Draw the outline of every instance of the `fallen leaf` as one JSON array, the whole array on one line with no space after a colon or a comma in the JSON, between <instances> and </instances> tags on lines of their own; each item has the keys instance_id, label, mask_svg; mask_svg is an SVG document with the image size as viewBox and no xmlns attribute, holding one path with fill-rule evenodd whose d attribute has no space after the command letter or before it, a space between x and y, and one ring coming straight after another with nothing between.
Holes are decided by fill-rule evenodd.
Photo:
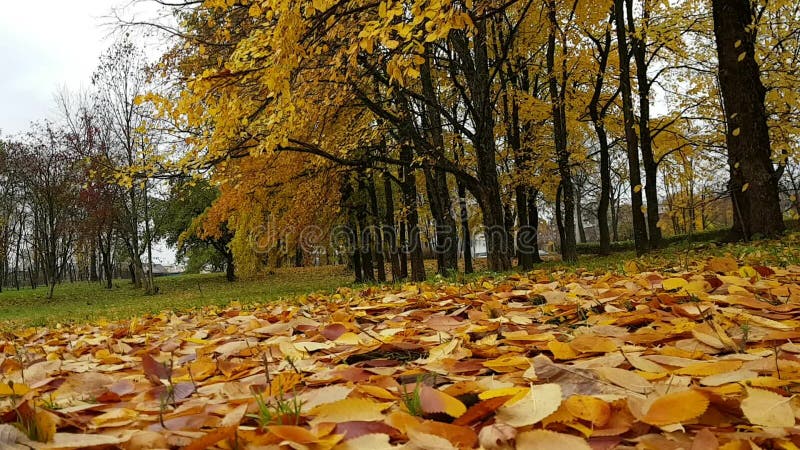
<instances>
[{"instance_id":1,"label":"fallen leaf","mask_svg":"<svg viewBox=\"0 0 800 450\"><path fill-rule=\"evenodd\" d=\"M650 406L642 420L646 423L653 425L660 426L683 423L693 419L703 414L709 406L709 399L702 393L696 390L688 390L686 391L673 393L664 395L657 398Z\"/></svg>"},{"instance_id":2,"label":"fallen leaf","mask_svg":"<svg viewBox=\"0 0 800 450\"><path fill-rule=\"evenodd\" d=\"M552 383L547 384L531 386L530 390L523 396L517 399L512 399L505 405L498 409L496 416L498 422L505 423L512 426L519 427L536 424L557 410L561 404L562 400L562 391L560 385Z\"/></svg>"},{"instance_id":3,"label":"fallen leaf","mask_svg":"<svg viewBox=\"0 0 800 450\"><path fill-rule=\"evenodd\" d=\"M762 389L752 388L747 387L747 397L741 403L741 408L744 415L753 425L757 425L765 427L791 427L795 425L795 416L790 404L791 398L784 397L774 392Z\"/></svg>"},{"instance_id":4,"label":"fallen leaf","mask_svg":"<svg viewBox=\"0 0 800 450\"><path fill-rule=\"evenodd\" d=\"M545 430L534 430L518 434L516 440L516 450L591 450L591 448L585 439L576 436Z\"/></svg>"}]
</instances>

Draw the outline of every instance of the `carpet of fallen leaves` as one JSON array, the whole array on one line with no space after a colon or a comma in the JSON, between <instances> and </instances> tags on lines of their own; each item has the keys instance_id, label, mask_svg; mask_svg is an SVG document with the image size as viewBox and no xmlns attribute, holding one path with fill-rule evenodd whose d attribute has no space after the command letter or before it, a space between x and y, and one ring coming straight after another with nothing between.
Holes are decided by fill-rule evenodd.
<instances>
[{"instance_id":1,"label":"carpet of fallen leaves","mask_svg":"<svg viewBox=\"0 0 800 450\"><path fill-rule=\"evenodd\" d=\"M464 284L410 284L395 288L340 289L335 295L309 295L297 303L170 313L130 321L21 331L0 341L0 449L50 448L196 449L551 449L797 449L800 444L800 399L794 395L800 380L800 322L800 266L776 267L742 265L730 257L714 257L697 263L688 270L642 271L635 262L625 263L625 274L540 271Z\"/></svg>"}]
</instances>

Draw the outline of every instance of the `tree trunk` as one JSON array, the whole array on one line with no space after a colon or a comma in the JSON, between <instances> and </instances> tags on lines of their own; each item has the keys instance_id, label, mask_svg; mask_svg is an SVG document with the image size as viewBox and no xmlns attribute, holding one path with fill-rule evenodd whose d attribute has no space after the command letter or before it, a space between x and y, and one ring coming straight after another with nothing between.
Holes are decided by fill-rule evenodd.
<instances>
[{"instance_id":1,"label":"tree trunk","mask_svg":"<svg viewBox=\"0 0 800 450\"><path fill-rule=\"evenodd\" d=\"M601 189L598 207L598 222L600 246L600 255L608 255L611 253L611 241L608 221L611 191L610 158L610 154L607 134L602 123L596 123L595 128L600 144L600 167Z\"/></svg>"},{"instance_id":2,"label":"tree trunk","mask_svg":"<svg viewBox=\"0 0 800 450\"><path fill-rule=\"evenodd\" d=\"M304 254L301 243L297 242L295 246L294 265L296 268L303 267L304 265Z\"/></svg>"},{"instance_id":3,"label":"tree trunk","mask_svg":"<svg viewBox=\"0 0 800 450\"><path fill-rule=\"evenodd\" d=\"M232 282L236 281L235 269L235 265L233 255L230 251L226 255L226 279L228 282Z\"/></svg>"},{"instance_id":4,"label":"tree trunk","mask_svg":"<svg viewBox=\"0 0 800 450\"><path fill-rule=\"evenodd\" d=\"M649 247L654 249L662 246L662 234L659 225L660 216L659 211L659 203L657 185L657 171L658 167L654 157L650 125L650 100L651 84L647 72L648 66L646 50L647 41L646 28L636 31L633 15L633 0L626 0L629 27L631 34L631 48L637 68L636 74L638 83L639 111L639 140L642 156L642 163L645 174L644 190L647 201L647 222ZM642 9L643 17L646 24L649 20L650 14L648 2L644 1Z\"/></svg>"},{"instance_id":5,"label":"tree trunk","mask_svg":"<svg viewBox=\"0 0 800 450\"><path fill-rule=\"evenodd\" d=\"M98 267L97 248L97 243L93 238L92 240L90 250L89 273L89 279L91 282L95 282L99 281Z\"/></svg>"},{"instance_id":6,"label":"tree trunk","mask_svg":"<svg viewBox=\"0 0 800 450\"><path fill-rule=\"evenodd\" d=\"M435 238L436 244L434 251L436 253L438 274L446 275L451 272L457 272L458 266L457 230L452 211L452 203L447 183L447 174L440 169L425 168L424 173L431 212L435 222L436 232ZM425 61L420 68L420 78L426 100L423 106L423 123L429 143L434 152L441 154L445 151L442 120L438 108L431 106L439 103L432 77L430 61L430 43L426 48Z\"/></svg>"},{"instance_id":7,"label":"tree trunk","mask_svg":"<svg viewBox=\"0 0 800 450\"><path fill-rule=\"evenodd\" d=\"M376 279L373 265L372 250L372 236L366 218L366 204L360 200L355 212L358 224L358 230L357 232L360 236L359 240L363 244L357 249L361 254L361 262L363 273L363 279L367 282L374 282ZM358 194L360 198L366 193L362 190Z\"/></svg>"},{"instance_id":8,"label":"tree trunk","mask_svg":"<svg viewBox=\"0 0 800 450\"><path fill-rule=\"evenodd\" d=\"M406 222L408 235L407 250L409 255L411 268L411 277L412 281L424 281L426 277L424 263L424 258L420 238L419 221L417 201L416 177L413 169L406 166L403 169L402 186L404 203L407 211ZM411 164L413 157L413 152L410 146L403 146L400 151L402 160Z\"/></svg>"},{"instance_id":9,"label":"tree trunk","mask_svg":"<svg viewBox=\"0 0 800 450\"><path fill-rule=\"evenodd\" d=\"M576 190L575 207L576 205L576 219L578 227L579 237L580 243L586 244L587 240L586 234L583 222L583 210L581 202L582 194L581 190Z\"/></svg>"},{"instance_id":10,"label":"tree trunk","mask_svg":"<svg viewBox=\"0 0 800 450\"><path fill-rule=\"evenodd\" d=\"M408 239L407 224L405 220L400 220L400 247L399 251L400 267L400 279L406 279L409 277L408 266Z\"/></svg>"},{"instance_id":11,"label":"tree trunk","mask_svg":"<svg viewBox=\"0 0 800 450\"><path fill-rule=\"evenodd\" d=\"M562 259L566 259L565 256L565 250L563 244L565 241L565 231L562 210L562 205L563 189L560 183L557 189L555 209L556 221L559 236L560 248L560 252Z\"/></svg>"},{"instance_id":12,"label":"tree trunk","mask_svg":"<svg viewBox=\"0 0 800 450\"><path fill-rule=\"evenodd\" d=\"M539 254L538 236L539 216L537 202L537 198L539 194L537 190L530 188L527 197L528 224L530 228L531 238L530 244L532 247L531 254L533 263L541 263L542 260Z\"/></svg>"},{"instance_id":13,"label":"tree trunk","mask_svg":"<svg viewBox=\"0 0 800 450\"><path fill-rule=\"evenodd\" d=\"M546 57L549 82L549 91L551 99L555 146L564 204L563 229L561 245L563 259L567 262L577 261L577 252L575 234L575 217L574 192L570 164L570 156L568 148L568 137L565 106L565 89L567 73L563 63L560 72L561 79L560 84L555 72L556 32L557 28L556 5L554 0L548 0L547 5L548 15L550 23L549 27L547 53ZM566 43L564 43L564 51L566 54Z\"/></svg>"},{"instance_id":14,"label":"tree trunk","mask_svg":"<svg viewBox=\"0 0 800 450\"><path fill-rule=\"evenodd\" d=\"M642 186L637 136L634 126L635 119L633 109L630 69L630 57L628 49L623 0L614 0L614 6L619 57L620 63L620 87L623 103L624 126L629 169L634 237L637 255L642 255L649 250L646 225L643 209Z\"/></svg>"},{"instance_id":15,"label":"tree trunk","mask_svg":"<svg viewBox=\"0 0 800 450\"><path fill-rule=\"evenodd\" d=\"M369 173L367 181L367 190L369 195L370 205L370 211L372 219L372 226L370 232L374 240L375 246L374 259L377 270L377 280L383 282L387 281L384 258L384 251L382 231L383 227L381 221L380 213L378 205L375 181L373 175Z\"/></svg>"},{"instance_id":16,"label":"tree trunk","mask_svg":"<svg viewBox=\"0 0 800 450\"><path fill-rule=\"evenodd\" d=\"M388 172L384 172L383 180L384 182L384 194L386 207L383 230L384 242L387 248L391 267L392 281L395 282L402 278L401 275L400 258L397 246L397 230L395 224L394 199L390 176Z\"/></svg>"},{"instance_id":17,"label":"tree trunk","mask_svg":"<svg viewBox=\"0 0 800 450\"><path fill-rule=\"evenodd\" d=\"M493 90L493 77L488 65L490 57L487 42L488 33L486 24L487 20L483 19L476 22L470 42L464 30L453 30L450 35L450 41L461 62L472 104L469 109L474 127L472 140L476 163L476 173L481 187L472 190L483 213L483 222L487 248L487 263L489 271L500 272L511 270L511 256L509 249L511 240L504 225L500 183L498 176L496 146L494 128L496 124L494 113L495 108Z\"/></svg>"},{"instance_id":18,"label":"tree trunk","mask_svg":"<svg viewBox=\"0 0 800 450\"><path fill-rule=\"evenodd\" d=\"M518 263L521 269L526 270L531 270L533 266L533 259L532 255L533 247L531 244L535 233L532 233L528 222L529 216L528 212L527 189L524 185L517 185L515 188L515 195L518 225L516 246L518 255Z\"/></svg>"},{"instance_id":19,"label":"tree trunk","mask_svg":"<svg viewBox=\"0 0 800 450\"><path fill-rule=\"evenodd\" d=\"M364 281L361 259L361 252L358 229L358 224L354 213L355 206L354 191L350 181L350 177L348 175L340 186L340 198L342 209L345 213L345 224L346 250L349 255L349 262L354 274L354 279L356 283L360 283Z\"/></svg>"},{"instance_id":20,"label":"tree trunk","mask_svg":"<svg viewBox=\"0 0 800 450\"><path fill-rule=\"evenodd\" d=\"M469 223L469 219L466 198L467 193L464 184L459 181L457 186L458 190L461 228L462 232L462 247L464 259L464 272L468 274L474 272L472 256L472 238Z\"/></svg>"},{"instance_id":21,"label":"tree trunk","mask_svg":"<svg viewBox=\"0 0 800 450\"><path fill-rule=\"evenodd\" d=\"M732 195L734 214L733 232L736 237L748 239L757 235L772 236L782 233L785 229L779 200L778 177L771 158L771 146L765 106L765 89L760 79L760 68L754 57L756 36L753 26L753 9L749 0L712 0L715 36L719 63L719 81L727 124L728 161L730 174L729 188Z\"/></svg>"}]
</instances>

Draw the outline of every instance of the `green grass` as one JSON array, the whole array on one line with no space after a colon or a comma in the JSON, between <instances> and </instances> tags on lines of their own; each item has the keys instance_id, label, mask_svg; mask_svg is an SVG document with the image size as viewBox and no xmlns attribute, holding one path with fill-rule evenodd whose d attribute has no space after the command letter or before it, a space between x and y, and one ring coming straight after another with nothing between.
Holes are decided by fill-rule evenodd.
<instances>
[{"instance_id":1,"label":"green grass","mask_svg":"<svg viewBox=\"0 0 800 450\"><path fill-rule=\"evenodd\" d=\"M234 301L244 304L263 303L284 299L293 299L302 295L320 291L332 291L341 286L354 287L352 275L344 266L325 266L319 267L277 269L274 273L255 280L245 280L228 283L222 274L188 275L158 278L159 294L148 296L137 290L126 280L116 280L113 290L106 290L96 283L67 283L57 286L54 298L48 301L46 288L14 290L0 292L0 330L10 330L33 326L52 326L58 324L89 323L103 319L128 319L146 314L155 314L165 310L179 311L213 305L224 306ZM635 260L642 270L679 271L688 270L694 262L713 256L731 255L747 264L781 266L800 263L800 232L791 232L779 239L730 244L719 242L717 233L697 234L691 241L674 239L669 247L638 257L630 250L620 251L609 256L581 255L577 263L569 264L558 261L549 261L536 265L534 269L555 273L560 271L623 272L626 261ZM426 261L426 269L431 283L470 283L485 277L502 278L516 272L492 273L482 270L470 275L456 274L444 278L435 274L435 261ZM476 268L485 268L485 260L476 260Z\"/></svg>"},{"instance_id":2,"label":"green grass","mask_svg":"<svg viewBox=\"0 0 800 450\"><path fill-rule=\"evenodd\" d=\"M222 274L185 275L157 278L158 294L149 296L134 288L128 280L115 280L113 290L107 290L96 283L64 283L56 287L53 299L46 299L47 289L42 287L36 289L6 290L0 294L0 328L13 329L34 326L50 326L60 324L92 322L101 319L128 319L135 316L167 310L185 310L210 305L223 306L235 301L245 304L272 301L297 297L311 292L332 290L340 286L351 284L352 278L343 266L276 269L274 273L255 280L244 280L228 283Z\"/></svg>"}]
</instances>

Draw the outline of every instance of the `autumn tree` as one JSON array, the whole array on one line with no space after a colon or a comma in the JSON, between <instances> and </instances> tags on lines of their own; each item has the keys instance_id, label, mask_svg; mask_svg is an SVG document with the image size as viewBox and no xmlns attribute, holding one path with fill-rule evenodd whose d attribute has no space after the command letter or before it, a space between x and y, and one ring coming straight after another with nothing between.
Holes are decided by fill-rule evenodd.
<instances>
[{"instance_id":1,"label":"autumn tree","mask_svg":"<svg viewBox=\"0 0 800 450\"><path fill-rule=\"evenodd\" d=\"M753 25L756 11L752 2L748 0L713 0L712 6L719 67L719 81L727 127L728 163L731 177L729 186L734 206L734 219L733 232L747 239L755 235L776 235L785 229L779 201L778 190L779 176L773 164L765 101L766 91L762 83L759 65L755 58L755 48L757 37L757 28Z\"/></svg>"},{"instance_id":2,"label":"autumn tree","mask_svg":"<svg viewBox=\"0 0 800 450\"><path fill-rule=\"evenodd\" d=\"M108 131L107 153L111 167L104 175L110 177L119 184L124 185L125 193L120 204L119 231L128 254L133 281L137 288L143 288L146 293L154 293L152 274L152 244L153 238L151 218L148 213L149 203L148 180L139 178L132 179L128 173L140 174L150 166L149 158L154 154L158 138L150 131L152 123L148 104L143 104L137 99L148 91L146 65L143 53L126 39L116 43L104 54L92 80L97 94L97 126ZM147 272L141 258L148 254L148 269ZM121 177L112 172L121 172L125 175Z\"/></svg>"}]
</instances>

